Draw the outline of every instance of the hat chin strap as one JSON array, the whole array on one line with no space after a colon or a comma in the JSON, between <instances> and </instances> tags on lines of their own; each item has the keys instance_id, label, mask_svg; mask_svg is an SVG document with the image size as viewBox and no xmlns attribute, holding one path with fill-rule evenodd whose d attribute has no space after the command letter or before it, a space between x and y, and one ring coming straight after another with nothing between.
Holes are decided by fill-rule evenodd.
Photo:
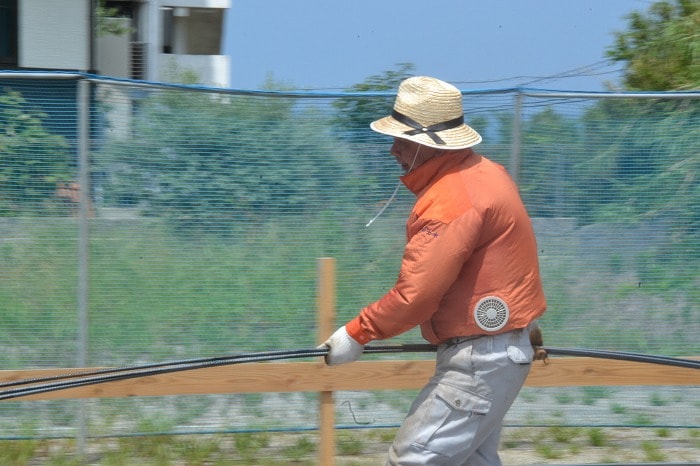
<instances>
[{"instance_id":1,"label":"hat chin strap","mask_svg":"<svg viewBox=\"0 0 700 466\"><path fill-rule=\"evenodd\" d=\"M380 210L364 227L369 227L376 219L380 217L389 205L395 198L401 185L400 179L396 187L393 192L389 199ZM418 144L417 149L412 162L409 168L406 173L410 172L414 167L418 154L422 145Z\"/></svg>"}]
</instances>

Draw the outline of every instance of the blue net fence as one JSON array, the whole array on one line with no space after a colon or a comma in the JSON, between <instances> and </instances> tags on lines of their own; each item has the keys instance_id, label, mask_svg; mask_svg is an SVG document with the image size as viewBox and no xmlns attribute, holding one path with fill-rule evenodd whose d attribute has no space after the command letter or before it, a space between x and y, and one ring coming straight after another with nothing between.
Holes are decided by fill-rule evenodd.
<instances>
[{"instance_id":1,"label":"blue net fence","mask_svg":"<svg viewBox=\"0 0 700 466\"><path fill-rule=\"evenodd\" d=\"M125 365L278 349L311 348L317 344L316 303L317 258L330 256L337 260L337 323L343 323L394 285L404 242L404 221L414 198L405 188L368 228L367 223L383 208L397 185L400 168L388 154L392 140L369 131L368 122L391 111L393 93L250 92L110 79L97 76L2 74L0 80L0 369ZM700 356L700 93L597 94L508 89L464 92L465 119L485 137L476 151L504 165L517 180L535 227L549 309L542 320L546 345L641 352L671 356ZM318 402L314 393L263 393L1 403L2 436L75 436L78 403L86 405L89 436L137 433L314 429ZM525 388L506 419L506 425L700 426L699 387L593 387ZM337 420L340 425L392 426L400 423L414 392L338 392ZM421 342L419 334L413 330L392 342Z\"/></svg>"}]
</instances>

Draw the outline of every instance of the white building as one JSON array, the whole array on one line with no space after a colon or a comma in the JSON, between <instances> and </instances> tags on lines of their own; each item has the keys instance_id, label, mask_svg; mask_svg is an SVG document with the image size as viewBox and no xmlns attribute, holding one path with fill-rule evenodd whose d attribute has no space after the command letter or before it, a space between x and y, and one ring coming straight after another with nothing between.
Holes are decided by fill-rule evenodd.
<instances>
[{"instance_id":1,"label":"white building","mask_svg":"<svg viewBox=\"0 0 700 466\"><path fill-rule=\"evenodd\" d=\"M177 80L177 74L186 71L195 73L199 83L212 86L230 87L230 57L221 54L224 28L224 16L232 0L107 0L102 3L108 9L116 9L118 19L108 19L111 25L118 24L124 32L118 35L91 32L100 29L95 6L96 0L0 0L0 69L60 70L88 71L108 76L169 82Z\"/></svg>"}]
</instances>

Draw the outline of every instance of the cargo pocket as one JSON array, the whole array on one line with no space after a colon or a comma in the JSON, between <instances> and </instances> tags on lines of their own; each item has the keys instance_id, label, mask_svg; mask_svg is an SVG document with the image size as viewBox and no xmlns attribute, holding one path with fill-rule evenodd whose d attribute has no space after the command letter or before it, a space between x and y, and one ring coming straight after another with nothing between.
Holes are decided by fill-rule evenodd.
<instances>
[{"instance_id":1,"label":"cargo pocket","mask_svg":"<svg viewBox=\"0 0 700 466\"><path fill-rule=\"evenodd\" d=\"M423 406L426 410L414 429L413 444L419 447L444 455L451 455L457 451L469 448L481 418L488 413L491 407L491 401L472 392L449 385L439 384L433 393L432 399Z\"/></svg>"}]
</instances>

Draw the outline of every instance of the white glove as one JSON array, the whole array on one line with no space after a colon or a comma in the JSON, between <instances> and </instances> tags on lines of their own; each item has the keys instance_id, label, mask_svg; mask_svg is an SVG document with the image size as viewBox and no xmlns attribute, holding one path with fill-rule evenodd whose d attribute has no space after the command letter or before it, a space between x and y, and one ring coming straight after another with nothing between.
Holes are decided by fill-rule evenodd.
<instances>
[{"instance_id":1,"label":"white glove","mask_svg":"<svg viewBox=\"0 0 700 466\"><path fill-rule=\"evenodd\" d=\"M348 335L345 326L341 327L327 340L320 346L329 348L329 352L325 357L326 364L330 366L353 362L359 359L363 352L364 346Z\"/></svg>"}]
</instances>

